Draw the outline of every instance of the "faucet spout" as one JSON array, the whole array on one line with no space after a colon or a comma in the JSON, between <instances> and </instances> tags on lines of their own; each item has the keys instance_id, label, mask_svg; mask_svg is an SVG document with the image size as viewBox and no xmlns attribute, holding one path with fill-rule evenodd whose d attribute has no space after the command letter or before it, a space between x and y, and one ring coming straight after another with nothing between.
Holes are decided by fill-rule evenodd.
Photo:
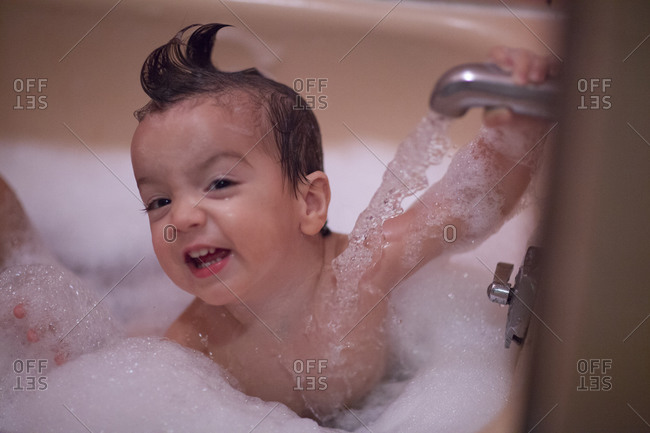
<instances>
[{"instance_id":1,"label":"faucet spout","mask_svg":"<svg viewBox=\"0 0 650 433\"><path fill-rule=\"evenodd\" d=\"M470 107L499 107L504 106L510 108L513 112L524 115L553 119L557 117L555 102L558 92L558 85L556 81L550 80L540 84L517 85L508 73L500 69L497 65L489 63L473 63L456 66L445 73L438 81L432 93L430 100L430 108L439 113L452 117L461 117Z\"/></svg>"}]
</instances>

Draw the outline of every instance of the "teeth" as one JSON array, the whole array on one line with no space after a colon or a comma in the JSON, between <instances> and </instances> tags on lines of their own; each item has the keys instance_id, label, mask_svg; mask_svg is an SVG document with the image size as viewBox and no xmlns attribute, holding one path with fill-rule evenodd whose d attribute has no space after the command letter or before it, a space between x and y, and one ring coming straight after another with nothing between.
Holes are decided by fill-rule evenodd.
<instances>
[{"instance_id":1,"label":"teeth","mask_svg":"<svg viewBox=\"0 0 650 433\"><path fill-rule=\"evenodd\" d=\"M190 257L195 259L208 254L212 254L217 250L214 248L203 248L199 250L191 251L189 254Z\"/></svg>"},{"instance_id":2,"label":"teeth","mask_svg":"<svg viewBox=\"0 0 650 433\"><path fill-rule=\"evenodd\" d=\"M191 258L199 258L199 257L208 253L208 249L204 249L206 248L198 250L192 251L189 254Z\"/></svg>"},{"instance_id":3,"label":"teeth","mask_svg":"<svg viewBox=\"0 0 650 433\"><path fill-rule=\"evenodd\" d=\"M196 264L196 267L199 268L204 268L212 265L221 261L222 261L222 258L218 258L209 262L203 262Z\"/></svg>"}]
</instances>

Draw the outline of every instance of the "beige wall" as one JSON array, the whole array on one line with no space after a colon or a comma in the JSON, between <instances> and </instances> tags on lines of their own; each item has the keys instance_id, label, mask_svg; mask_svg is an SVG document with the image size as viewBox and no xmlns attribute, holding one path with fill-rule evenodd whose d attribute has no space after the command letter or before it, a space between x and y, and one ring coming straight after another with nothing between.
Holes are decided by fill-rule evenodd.
<instances>
[{"instance_id":1,"label":"beige wall","mask_svg":"<svg viewBox=\"0 0 650 433\"><path fill-rule=\"evenodd\" d=\"M427 108L428 98L437 78L447 69L460 63L484 59L490 47L501 44L527 46L543 54L547 49L504 6L463 8L455 4L429 4L422 2L405 2L394 8L392 3L356 1L289 1L271 5L260 2L210 2L195 0L186 2L129 0L120 3L106 15L117 2L105 0L92 2L70 1L56 2L32 1L4 1L0 7L0 54L4 60L0 75L5 91L0 93L0 141L33 140L79 145L73 135L63 126L63 121L90 146L127 146L136 124L131 112L148 100L139 86L139 73L143 60L150 51L165 42L182 27L190 23L225 22L237 27L220 32L216 63L227 70L253 66L289 85L297 78L326 78L328 108L316 112L322 126L326 147L352 139L342 121L361 135L396 144L412 129ZM48 79L44 92L48 105L46 110L13 110L19 95L12 88L13 80L28 78ZM544 42L559 51L557 26L545 14L522 10L519 14ZM455 126L457 138L463 142L473 135L478 113L471 122Z\"/></svg>"}]
</instances>

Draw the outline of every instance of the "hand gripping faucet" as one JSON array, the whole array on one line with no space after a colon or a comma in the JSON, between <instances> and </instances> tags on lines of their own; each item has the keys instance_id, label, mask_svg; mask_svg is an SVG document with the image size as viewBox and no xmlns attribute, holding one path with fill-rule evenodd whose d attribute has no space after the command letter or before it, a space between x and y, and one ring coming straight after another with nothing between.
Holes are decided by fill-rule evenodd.
<instances>
[{"instance_id":1,"label":"hand gripping faucet","mask_svg":"<svg viewBox=\"0 0 650 433\"><path fill-rule=\"evenodd\" d=\"M556 119L557 113L555 102L558 92L558 83L552 80L539 84L517 85L509 73L504 71L494 64L488 63L472 63L457 66L447 71L438 81L431 95L430 102L430 108L434 111L452 117L460 117L471 107L497 107L504 106L519 114L550 119Z\"/></svg>"}]
</instances>

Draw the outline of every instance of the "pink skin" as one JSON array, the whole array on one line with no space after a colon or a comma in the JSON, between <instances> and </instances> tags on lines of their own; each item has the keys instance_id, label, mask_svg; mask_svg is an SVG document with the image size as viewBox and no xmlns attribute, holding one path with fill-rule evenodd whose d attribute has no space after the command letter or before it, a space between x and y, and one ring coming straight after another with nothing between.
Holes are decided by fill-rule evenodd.
<instances>
[{"instance_id":1,"label":"pink skin","mask_svg":"<svg viewBox=\"0 0 650 433\"><path fill-rule=\"evenodd\" d=\"M23 303L19 303L14 307L13 312L14 316L18 319L23 319L27 317L27 311ZM37 343L40 339L38 332L33 328L29 328L26 333L26 337L27 341L31 343ZM64 352L58 351L55 355L54 360L57 365L61 365L67 361L67 358Z\"/></svg>"},{"instance_id":2,"label":"pink skin","mask_svg":"<svg viewBox=\"0 0 650 433\"><path fill-rule=\"evenodd\" d=\"M26 317L27 313L24 304L20 303L14 307L13 312L14 316L18 319L22 319ZM39 342L39 337L37 333L33 328L29 328L26 334L27 340L30 342Z\"/></svg>"},{"instance_id":3,"label":"pink skin","mask_svg":"<svg viewBox=\"0 0 650 433\"><path fill-rule=\"evenodd\" d=\"M556 77L559 73L559 63L550 56L538 56L525 49L502 47L495 47L490 54L490 60L495 63L503 70L512 73L515 82L520 85L532 83L542 83L549 77ZM503 107L486 110L484 116L484 124L489 127L493 127L506 124L513 121L518 122L536 122L537 120L513 114L509 109Z\"/></svg>"},{"instance_id":4,"label":"pink skin","mask_svg":"<svg viewBox=\"0 0 650 433\"><path fill-rule=\"evenodd\" d=\"M21 302L20 304L16 305L13 311L15 317L19 319L21 319L25 317L26 313L24 306Z\"/></svg>"},{"instance_id":5,"label":"pink skin","mask_svg":"<svg viewBox=\"0 0 650 433\"><path fill-rule=\"evenodd\" d=\"M255 320L239 300L261 315L286 308L286 296L296 297L302 286L304 296L316 284L313 269L321 267L323 263L312 263L316 251L322 250L320 236L314 236L324 224L327 206L308 193L299 192L296 197L284 178L279 166L271 128L252 121L262 116L244 104L222 109L211 99L183 101L160 113L149 114L138 126L132 142L132 159L135 175L143 202L147 205L154 250L163 270L179 287L211 305L227 307L231 314L243 322ZM227 255L223 260L204 269L197 269L189 257L189 253L213 247ZM308 175L312 186L327 185L327 178L321 171ZM164 239L163 232L170 225L175 227L177 237L172 243Z\"/></svg>"}]
</instances>

